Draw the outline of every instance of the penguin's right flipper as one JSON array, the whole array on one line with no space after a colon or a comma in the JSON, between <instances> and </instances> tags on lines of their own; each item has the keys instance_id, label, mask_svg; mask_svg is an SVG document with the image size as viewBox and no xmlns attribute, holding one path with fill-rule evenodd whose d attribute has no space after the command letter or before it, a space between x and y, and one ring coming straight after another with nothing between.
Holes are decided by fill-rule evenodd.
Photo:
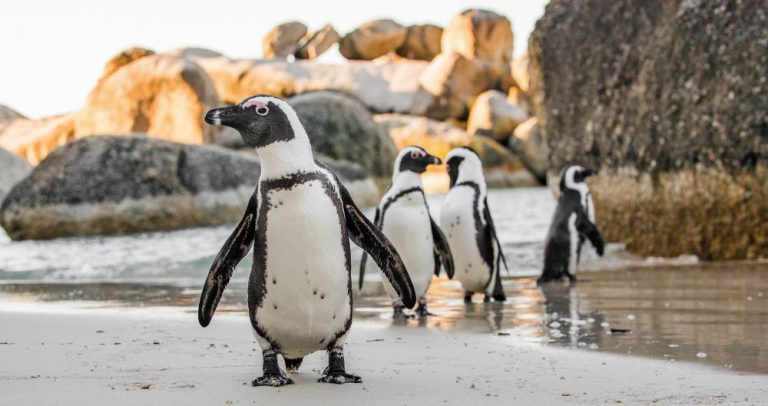
<instances>
[{"instance_id":1,"label":"penguin's right flipper","mask_svg":"<svg viewBox=\"0 0 768 406\"><path fill-rule=\"evenodd\" d=\"M604 252L604 242L602 237L600 233L595 224L589 221L586 215L578 215L576 223L576 227L579 232L587 237L596 250L598 255L602 256Z\"/></svg>"},{"instance_id":2,"label":"penguin's right flipper","mask_svg":"<svg viewBox=\"0 0 768 406\"><path fill-rule=\"evenodd\" d=\"M245 214L223 246L213 262L203 288L199 303L198 319L201 326L206 327L210 322L226 286L229 281L236 266L248 252L253 244L256 234L256 224L257 206L255 194L249 201Z\"/></svg>"},{"instance_id":3,"label":"penguin's right flipper","mask_svg":"<svg viewBox=\"0 0 768 406\"><path fill-rule=\"evenodd\" d=\"M435 276L439 276L440 266L440 262L444 268L449 279L452 279L454 275L454 263L450 247L444 235L430 215L431 230L433 239L433 244L434 254L436 259L434 272Z\"/></svg>"},{"instance_id":4,"label":"penguin's right flipper","mask_svg":"<svg viewBox=\"0 0 768 406\"><path fill-rule=\"evenodd\" d=\"M359 278L358 282L359 290L362 290L364 280L364 276L366 268L367 258L368 254L364 249L360 260ZM377 227L381 228L380 219L380 210L377 206L375 213L374 223Z\"/></svg>"},{"instance_id":5,"label":"penguin's right flipper","mask_svg":"<svg viewBox=\"0 0 768 406\"><path fill-rule=\"evenodd\" d=\"M338 181L349 238L370 255L382 271L407 308L413 308L417 300L411 279L400 256L392 244L376 226L367 219L354 202L344 186Z\"/></svg>"}]
</instances>

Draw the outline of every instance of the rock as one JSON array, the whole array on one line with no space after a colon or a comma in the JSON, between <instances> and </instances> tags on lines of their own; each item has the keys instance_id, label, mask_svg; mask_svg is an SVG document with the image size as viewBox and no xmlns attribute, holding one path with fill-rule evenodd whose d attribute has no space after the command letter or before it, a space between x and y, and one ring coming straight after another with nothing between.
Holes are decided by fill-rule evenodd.
<instances>
[{"instance_id":1,"label":"rock","mask_svg":"<svg viewBox=\"0 0 768 406\"><path fill-rule=\"evenodd\" d=\"M219 52L204 48L192 47L186 47L184 48L179 48L164 52L165 55L187 58L209 58L220 57L224 55Z\"/></svg>"},{"instance_id":2,"label":"rock","mask_svg":"<svg viewBox=\"0 0 768 406\"><path fill-rule=\"evenodd\" d=\"M497 140L505 140L511 136L516 127L528 118L526 112L520 107L509 102L505 94L496 90L489 90L479 95L472 106L467 124L467 131L471 134L479 134L491 137Z\"/></svg>"},{"instance_id":3,"label":"rock","mask_svg":"<svg viewBox=\"0 0 768 406\"><path fill-rule=\"evenodd\" d=\"M217 92L223 101L234 104L254 94L269 94L285 98L298 94L327 90L345 93L355 97L364 103L368 109L377 112L392 112L409 113L413 107L416 94L419 88L419 77L428 65L427 62L403 60L387 63L360 61L354 61L343 64L326 64L302 60L291 63L281 60L233 60L226 58L198 58L194 61L201 65L213 80Z\"/></svg>"},{"instance_id":4,"label":"rock","mask_svg":"<svg viewBox=\"0 0 768 406\"><path fill-rule=\"evenodd\" d=\"M102 81L122 67L138 59L155 54L155 52L149 49L138 47L133 47L122 51L113 57L106 63L100 80Z\"/></svg>"},{"instance_id":5,"label":"rock","mask_svg":"<svg viewBox=\"0 0 768 406\"><path fill-rule=\"evenodd\" d=\"M526 116L531 116L531 109L528 95L516 86L512 86L508 88L507 100L509 103L517 106L522 109Z\"/></svg>"},{"instance_id":6,"label":"rock","mask_svg":"<svg viewBox=\"0 0 768 406\"><path fill-rule=\"evenodd\" d=\"M381 114L375 116L375 120L384 128L399 150L411 145L418 145L424 148L432 154L444 158L452 148L466 146L471 146L479 152L483 160L484 170L491 186L496 187L512 187L537 185L536 181L523 166L519 159L514 156L500 144L486 137L473 137L462 129L441 121L432 120L424 117L393 114ZM437 167L432 166L424 177L425 185L430 191L443 192L447 190L449 181L443 166Z\"/></svg>"},{"instance_id":7,"label":"rock","mask_svg":"<svg viewBox=\"0 0 768 406\"><path fill-rule=\"evenodd\" d=\"M538 129L536 118L530 118L516 127L513 134L508 141L508 145L510 149L522 162L541 184L547 184L547 172L549 168L549 149L547 145L546 140Z\"/></svg>"},{"instance_id":8,"label":"rock","mask_svg":"<svg viewBox=\"0 0 768 406\"><path fill-rule=\"evenodd\" d=\"M0 149L0 168L3 168L0 172L0 204L14 185L27 176L32 170L32 166L23 159L1 148Z\"/></svg>"},{"instance_id":9,"label":"rock","mask_svg":"<svg viewBox=\"0 0 768 406\"><path fill-rule=\"evenodd\" d=\"M511 67L511 73L514 80L518 88L524 92L528 92L530 85L529 65L530 63L529 57L527 52L525 52L513 60Z\"/></svg>"},{"instance_id":10,"label":"rock","mask_svg":"<svg viewBox=\"0 0 768 406\"><path fill-rule=\"evenodd\" d=\"M83 108L77 115L75 122L75 133L77 137L99 134L122 135L139 132L171 141L189 143L211 143L219 129L204 124L202 118L207 110L221 105L209 77L196 63L188 59L163 55L149 55L133 61L101 80L91 92Z\"/></svg>"},{"instance_id":11,"label":"rock","mask_svg":"<svg viewBox=\"0 0 768 406\"><path fill-rule=\"evenodd\" d=\"M4 105L0 105L0 126L10 121L21 118L25 118L23 115L12 109Z\"/></svg>"},{"instance_id":12,"label":"rock","mask_svg":"<svg viewBox=\"0 0 768 406\"><path fill-rule=\"evenodd\" d=\"M763 2L703 1L660 2L613 1L608 8L603 0L574 1L552 0L529 41L531 93L539 125L551 150L551 168L555 170L571 162L599 168L600 174L590 181L599 227L608 241L625 242L628 249L641 255L668 256L693 254L706 261L768 258L768 52L768 6Z\"/></svg>"},{"instance_id":13,"label":"rock","mask_svg":"<svg viewBox=\"0 0 768 406\"><path fill-rule=\"evenodd\" d=\"M299 49L299 43L307 32L307 26L299 22L294 21L281 24L275 27L267 33L262 42L263 53L266 58L283 58L293 54Z\"/></svg>"},{"instance_id":14,"label":"rock","mask_svg":"<svg viewBox=\"0 0 768 406\"><path fill-rule=\"evenodd\" d=\"M36 120L24 119L17 119L10 122L0 132L0 147L12 152L33 164L37 164L57 148L75 138L75 114L65 114Z\"/></svg>"},{"instance_id":15,"label":"rock","mask_svg":"<svg viewBox=\"0 0 768 406\"><path fill-rule=\"evenodd\" d=\"M442 50L446 53L456 52L471 60L478 60L488 63L496 71L499 76L509 71L513 57L514 39L510 21L505 17L489 10L469 9L454 17L445 31L442 38Z\"/></svg>"},{"instance_id":16,"label":"rock","mask_svg":"<svg viewBox=\"0 0 768 406\"><path fill-rule=\"evenodd\" d=\"M288 99L288 103L295 109L311 140L314 151L334 159L346 160L359 163L372 176L377 178L390 177L392 172L392 164L396 153L394 145L361 102L351 97L339 93L329 92L316 92L296 96Z\"/></svg>"},{"instance_id":17,"label":"rock","mask_svg":"<svg viewBox=\"0 0 768 406\"><path fill-rule=\"evenodd\" d=\"M335 44L340 41L341 37L329 23L321 29L313 33L305 35L306 41L295 53L295 57L298 59L315 59Z\"/></svg>"},{"instance_id":18,"label":"rock","mask_svg":"<svg viewBox=\"0 0 768 406\"><path fill-rule=\"evenodd\" d=\"M258 180L260 164L256 157L213 146L196 146L172 143L144 136L92 136L70 143L55 151L12 190L0 208L0 223L14 240L45 239L68 236L117 234L229 223L239 220ZM365 183L372 186L373 180L364 177L363 171L346 163L345 170L339 171L345 184L351 183L350 191L361 192Z\"/></svg>"},{"instance_id":19,"label":"rock","mask_svg":"<svg viewBox=\"0 0 768 406\"><path fill-rule=\"evenodd\" d=\"M403 43L396 49L396 53L401 56L410 59L430 61L441 52L441 40L443 33L443 28L432 24L426 24L424 25L414 25L407 27L406 37Z\"/></svg>"},{"instance_id":20,"label":"rock","mask_svg":"<svg viewBox=\"0 0 768 406\"><path fill-rule=\"evenodd\" d=\"M350 33L347 34L340 40L339 51L345 58L353 60L372 60L395 50L402 45L405 40L407 32L406 28L397 23L392 20L386 19L380 19L367 22Z\"/></svg>"},{"instance_id":21,"label":"rock","mask_svg":"<svg viewBox=\"0 0 768 406\"><path fill-rule=\"evenodd\" d=\"M476 64L458 53L440 53L429 65L424 71L419 79L420 88L415 97L413 103L412 114L421 115L440 120L467 117L468 107L479 94L488 88L488 79L481 65Z\"/></svg>"}]
</instances>

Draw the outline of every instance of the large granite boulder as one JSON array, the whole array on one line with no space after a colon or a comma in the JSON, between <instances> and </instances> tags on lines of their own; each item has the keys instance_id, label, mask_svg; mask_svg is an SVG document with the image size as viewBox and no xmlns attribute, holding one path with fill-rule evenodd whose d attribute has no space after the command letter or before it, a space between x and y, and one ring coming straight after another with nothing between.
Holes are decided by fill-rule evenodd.
<instances>
[{"instance_id":1,"label":"large granite boulder","mask_svg":"<svg viewBox=\"0 0 768 406\"><path fill-rule=\"evenodd\" d=\"M346 160L358 163L366 169L371 176L379 178L391 176L392 166L396 153L394 145L363 104L351 97L336 92L316 92L296 96L288 99L288 103L295 109L310 138L314 151L334 159Z\"/></svg>"},{"instance_id":2,"label":"large granite boulder","mask_svg":"<svg viewBox=\"0 0 768 406\"><path fill-rule=\"evenodd\" d=\"M140 57L120 67L108 76L103 77L90 94L83 108L77 115L75 122L75 135L79 137L99 134L122 135L139 132L171 141L196 144L212 142L218 129L204 124L202 118L206 111L221 104L212 83L204 70L190 59L157 54Z\"/></svg>"},{"instance_id":3,"label":"large granite boulder","mask_svg":"<svg viewBox=\"0 0 768 406\"><path fill-rule=\"evenodd\" d=\"M422 25L414 25L407 27L407 32L404 42L396 49L396 53L404 58L430 61L441 52L441 40L443 33L443 28L432 24L426 24Z\"/></svg>"},{"instance_id":4,"label":"large granite boulder","mask_svg":"<svg viewBox=\"0 0 768 406\"><path fill-rule=\"evenodd\" d=\"M489 88L488 77L482 66L458 53L442 53L435 58L431 62L421 75L419 82L420 87L414 99L411 112L416 115L421 115L440 120L452 118L466 118L469 107L480 93Z\"/></svg>"},{"instance_id":5,"label":"large granite boulder","mask_svg":"<svg viewBox=\"0 0 768 406\"><path fill-rule=\"evenodd\" d=\"M33 164L37 164L58 147L76 138L75 133L75 114L71 113L34 120L28 119L17 119L10 122L0 130L0 147L12 152Z\"/></svg>"},{"instance_id":6,"label":"large granite boulder","mask_svg":"<svg viewBox=\"0 0 768 406\"><path fill-rule=\"evenodd\" d=\"M144 136L92 136L72 142L58 149L39 165L10 192L0 208L0 224L13 240L46 239L66 236L116 234L171 229L236 222L240 218L257 182L260 171L259 160L254 156L235 152L214 146L200 146L172 143ZM359 167L346 163L338 172L352 193L369 193L375 186Z\"/></svg>"},{"instance_id":7,"label":"large granite boulder","mask_svg":"<svg viewBox=\"0 0 768 406\"><path fill-rule=\"evenodd\" d=\"M295 53L295 57L298 59L315 59L335 44L340 41L341 37L333 27L329 23L319 30L305 35L306 40Z\"/></svg>"},{"instance_id":8,"label":"large granite boulder","mask_svg":"<svg viewBox=\"0 0 768 406\"><path fill-rule=\"evenodd\" d=\"M193 59L210 75L218 94L224 102L235 104L248 97L257 94L268 94L285 98L300 94L327 90L345 93L355 97L365 104L368 109L375 112L392 112L409 113L413 108L416 94L419 89L419 78L427 66L428 62L404 60L386 63L363 61L353 61L343 64L327 64L302 60L292 63L282 60L236 60L221 57L217 58L197 58Z\"/></svg>"},{"instance_id":9,"label":"large granite boulder","mask_svg":"<svg viewBox=\"0 0 768 406\"><path fill-rule=\"evenodd\" d=\"M299 22L294 21L284 23L276 26L266 34L262 42L263 53L265 58L283 58L293 54L300 48L300 42L307 32L307 26Z\"/></svg>"},{"instance_id":10,"label":"large granite boulder","mask_svg":"<svg viewBox=\"0 0 768 406\"><path fill-rule=\"evenodd\" d=\"M552 169L575 162L600 169L600 175L590 182L599 224L607 240L626 242L629 249L641 254L668 256L694 254L705 260L768 258L768 70L768 2L715 1L676 1L586 0L582 1L552 0L530 39L531 85L539 127L547 139L551 152Z\"/></svg>"},{"instance_id":11,"label":"large granite boulder","mask_svg":"<svg viewBox=\"0 0 768 406\"><path fill-rule=\"evenodd\" d=\"M471 134L478 134L491 137L498 141L502 141L508 139L512 134L516 127L529 118L524 109L508 101L507 95L497 90L489 90L479 94L471 108L467 124L467 131Z\"/></svg>"},{"instance_id":12,"label":"large granite boulder","mask_svg":"<svg viewBox=\"0 0 768 406\"><path fill-rule=\"evenodd\" d=\"M513 134L508 140L508 146L512 152L516 155L541 184L547 183L547 173L549 169L549 149L545 139L539 130L536 117L532 117L516 127Z\"/></svg>"},{"instance_id":13,"label":"large granite boulder","mask_svg":"<svg viewBox=\"0 0 768 406\"><path fill-rule=\"evenodd\" d=\"M14 185L27 176L32 171L32 166L23 159L12 153L0 148L0 171L0 202L1 204L6 195Z\"/></svg>"},{"instance_id":14,"label":"large granite boulder","mask_svg":"<svg viewBox=\"0 0 768 406\"><path fill-rule=\"evenodd\" d=\"M404 43L407 33L406 28L392 20L386 19L375 20L369 21L344 36L339 43L339 51L345 58L353 60L371 60L395 51L399 47Z\"/></svg>"},{"instance_id":15,"label":"large granite boulder","mask_svg":"<svg viewBox=\"0 0 768 406\"><path fill-rule=\"evenodd\" d=\"M0 126L10 121L21 118L24 118L24 116L16 111L4 105L0 104ZM0 127L0 131L1 129L3 127Z\"/></svg>"},{"instance_id":16,"label":"large granite boulder","mask_svg":"<svg viewBox=\"0 0 768 406\"><path fill-rule=\"evenodd\" d=\"M155 54L154 50L138 47L132 47L122 51L115 55L106 63L100 80L104 80L112 74L124 66L138 59Z\"/></svg>"}]
</instances>

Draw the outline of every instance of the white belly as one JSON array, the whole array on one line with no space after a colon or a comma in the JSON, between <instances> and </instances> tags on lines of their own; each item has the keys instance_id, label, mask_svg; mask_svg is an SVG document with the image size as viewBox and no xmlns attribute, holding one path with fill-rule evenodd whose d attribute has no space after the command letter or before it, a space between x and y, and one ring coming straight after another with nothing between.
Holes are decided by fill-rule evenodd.
<instances>
[{"instance_id":1,"label":"white belly","mask_svg":"<svg viewBox=\"0 0 768 406\"><path fill-rule=\"evenodd\" d=\"M448 241L454 259L455 273L454 278L460 281L465 290L475 292L485 292L491 274L490 269L481 256L477 243L474 213L473 207L474 203L474 190L463 185L450 190L445 199L441 209L440 226Z\"/></svg>"},{"instance_id":2,"label":"white belly","mask_svg":"<svg viewBox=\"0 0 768 406\"><path fill-rule=\"evenodd\" d=\"M267 212L266 231L266 244L265 293L261 305L256 312L256 324L267 333L269 337L280 345L280 352L289 357L300 357L320 349L326 348L338 332L342 331L351 311L351 300L348 294L349 276L342 237L342 231L334 204L326 194L319 180L298 185L290 190L274 190L268 193L268 202L271 206Z\"/></svg>"},{"instance_id":3,"label":"white belly","mask_svg":"<svg viewBox=\"0 0 768 406\"><path fill-rule=\"evenodd\" d=\"M431 230L431 224L428 212L422 197L415 192L399 199L389 206L385 214L382 231L392 243L402 258L413 284L417 299L427 293L433 276L434 268L433 240ZM385 290L393 299L397 298L397 294L386 279L384 279ZM377 268L374 263L373 267Z\"/></svg>"}]
</instances>

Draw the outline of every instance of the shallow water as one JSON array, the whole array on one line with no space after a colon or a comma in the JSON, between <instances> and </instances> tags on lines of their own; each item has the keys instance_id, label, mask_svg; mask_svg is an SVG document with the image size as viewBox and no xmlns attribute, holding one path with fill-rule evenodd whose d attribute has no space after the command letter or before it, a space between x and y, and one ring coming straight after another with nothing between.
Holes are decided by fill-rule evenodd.
<instances>
[{"instance_id":1,"label":"shallow water","mask_svg":"<svg viewBox=\"0 0 768 406\"><path fill-rule=\"evenodd\" d=\"M488 198L511 270L504 282L508 302L500 303L463 303L460 284L443 279L437 280L430 290L430 309L437 315L425 321L409 320L405 324L450 330L459 329L500 335L550 345L564 346L586 351L602 351L662 358L672 361L691 361L744 371L768 373L768 264L698 264L693 256L670 260L638 258L624 251L620 245L609 245L604 259L587 258L582 269L593 271L580 274L581 283L572 288L560 284L542 289L535 286L535 276L540 272L544 239L555 202L547 189L532 189L492 190ZM76 238L37 242L10 242L0 234L0 308L22 302L53 302L62 306L94 307L181 306L184 311L194 312L202 281L222 241L226 239L233 226L213 227L115 237ZM355 299L356 318L391 324L391 310L376 275L368 275L364 289ZM221 311L245 312L245 292L249 263L248 259L240 265L220 307ZM433 216L437 217L441 196L429 196ZM361 253L353 247L353 270Z\"/></svg>"}]
</instances>

